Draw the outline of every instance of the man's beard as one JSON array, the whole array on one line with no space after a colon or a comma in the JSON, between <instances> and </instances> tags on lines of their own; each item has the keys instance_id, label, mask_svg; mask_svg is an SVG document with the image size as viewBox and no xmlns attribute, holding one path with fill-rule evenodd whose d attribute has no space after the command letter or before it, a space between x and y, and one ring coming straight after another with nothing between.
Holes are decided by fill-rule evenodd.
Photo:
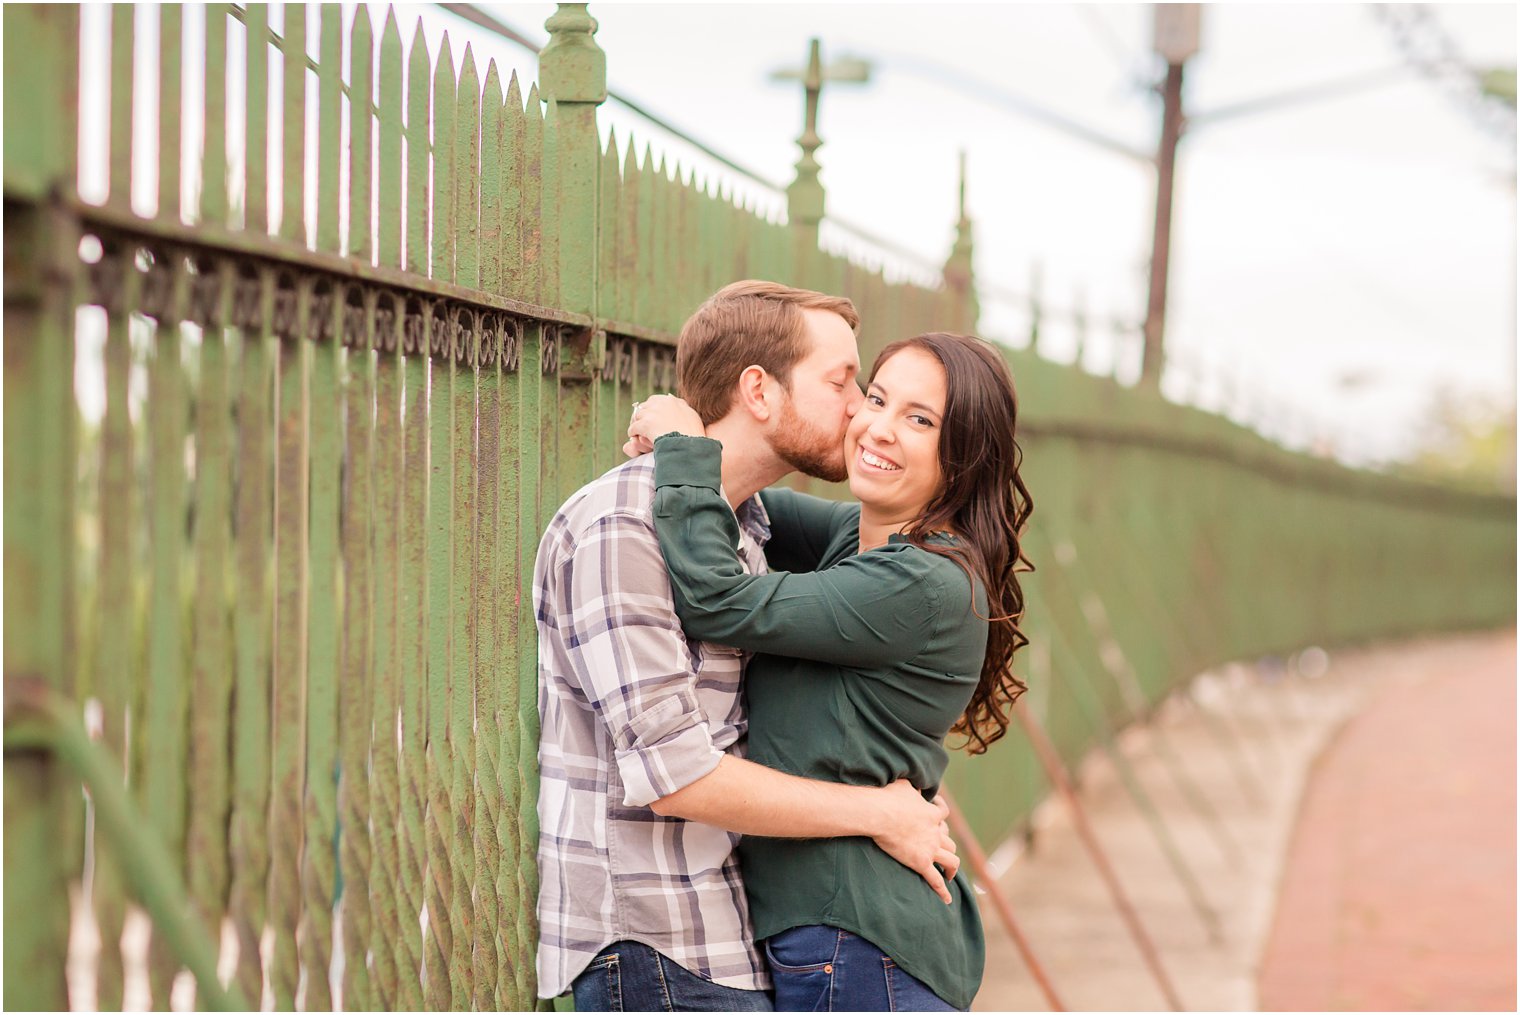
<instances>
[{"instance_id":1,"label":"man's beard","mask_svg":"<svg viewBox=\"0 0 1520 1015\"><path fill-rule=\"evenodd\" d=\"M844 458L842 434L832 435L821 431L798 414L790 398L787 398L781 413L780 424L775 435L770 441L771 448L785 463L804 474L830 482L840 482L848 477Z\"/></svg>"}]
</instances>

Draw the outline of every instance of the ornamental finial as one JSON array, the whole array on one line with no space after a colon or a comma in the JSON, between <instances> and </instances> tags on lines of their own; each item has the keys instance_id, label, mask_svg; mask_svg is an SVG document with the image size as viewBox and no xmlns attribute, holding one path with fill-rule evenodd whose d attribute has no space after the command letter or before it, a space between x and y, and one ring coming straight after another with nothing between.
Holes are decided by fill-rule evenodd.
<instances>
[{"instance_id":1,"label":"ornamental finial","mask_svg":"<svg viewBox=\"0 0 1520 1015\"><path fill-rule=\"evenodd\" d=\"M953 327L961 331L974 332L979 316L979 306L974 279L973 260L973 230L966 203L967 177L967 154L962 150L959 155L958 198L958 218L952 250L943 270L945 285L955 296L955 305L952 310Z\"/></svg>"},{"instance_id":2,"label":"ornamental finial","mask_svg":"<svg viewBox=\"0 0 1520 1015\"><path fill-rule=\"evenodd\" d=\"M545 28L550 32L550 40L540 54L539 74L540 96L543 101L555 100L561 103L586 103L599 104L606 100L606 56L593 37L599 25L588 12L586 3L560 3L556 12L545 21Z\"/></svg>"},{"instance_id":3,"label":"ornamental finial","mask_svg":"<svg viewBox=\"0 0 1520 1015\"><path fill-rule=\"evenodd\" d=\"M823 144L817 132L817 119L819 100L823 80L820 39L812 38L809 44L809 59L803 78L805 93L805 112L804 131L797 141L803 153L796 166L796 177L788 189L788 217L792 224L816 228L824 213L824 192L819 176L820 167L814 153Z\"/></svg>"}]
</instances>

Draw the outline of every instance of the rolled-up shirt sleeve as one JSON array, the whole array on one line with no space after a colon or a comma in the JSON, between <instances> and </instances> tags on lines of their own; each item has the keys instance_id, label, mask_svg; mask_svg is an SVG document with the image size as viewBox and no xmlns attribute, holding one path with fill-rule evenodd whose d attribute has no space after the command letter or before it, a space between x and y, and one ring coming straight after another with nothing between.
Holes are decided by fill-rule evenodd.
<instances>
[{"instance_id":1,"label":"rolled-up shirt sleeve","mask_svg":"<svg viewBox=\"0 0 1520 1015\"><path fill-rule=\"evenodd\" d=\"M631 514L615 513L601 516L580 534L573 554L567 559L561 619L570 669L611 737L626 806L645 806L700 779L718 766L721 756L696 695L696 665L672 606L669 581L655 532L647 520Z\"/></svg>"}]
</instances>

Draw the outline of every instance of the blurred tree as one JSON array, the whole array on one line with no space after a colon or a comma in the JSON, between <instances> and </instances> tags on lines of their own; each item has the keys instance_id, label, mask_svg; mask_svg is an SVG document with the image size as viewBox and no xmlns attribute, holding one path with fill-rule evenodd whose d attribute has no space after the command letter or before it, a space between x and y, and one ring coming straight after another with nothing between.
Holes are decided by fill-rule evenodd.
<instances>
[{"instance_id":1,"label":"blurred tree","mask_svg":"<svg viewBox=\"0 0 1520 1015\"><path fill-rule=\"evenodd\" d=\"M1480 77L1483 94L1513 107L1516 103L1516 68L1500 68L1487 69Z\"/></svg>"},{"instance_id":2,"label":"blurred tree","mask_svg":"<svg viewBox=\"0 0 1520 1015\"><path fill-rule=\"evenodd\" d=\"M1494 398L1446 388L1434 395L1419 427L1415 451L1395 466L1394 471L1413 476L1464 485L1515 491L1516 483L1514 432L1516 423L1515 409Z\"/></svg>"}]
</instances>

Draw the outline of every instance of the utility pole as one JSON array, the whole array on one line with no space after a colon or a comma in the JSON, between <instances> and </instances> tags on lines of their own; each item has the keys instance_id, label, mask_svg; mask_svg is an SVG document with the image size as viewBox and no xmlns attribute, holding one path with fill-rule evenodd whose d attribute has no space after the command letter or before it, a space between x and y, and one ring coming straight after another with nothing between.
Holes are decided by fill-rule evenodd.
<instances>
[{"instance_id":1,"label":"utility pole","mask_svg":"<svg viewBox=\"0 0 1520 1015\"><path fill-rule=\"evenodd\" d=\"M1176 150L1183 131L1182 90L1185 61L1198 52L1201 4L1155 4L1154 51L1166 61L1167 68L1161 91L1163 102L1163 119L1157 158L1157 192L1148 303L1143 332L1144 338L1140 384L1158 388L1162 367Z\"/></svg>"}]
</instances>

